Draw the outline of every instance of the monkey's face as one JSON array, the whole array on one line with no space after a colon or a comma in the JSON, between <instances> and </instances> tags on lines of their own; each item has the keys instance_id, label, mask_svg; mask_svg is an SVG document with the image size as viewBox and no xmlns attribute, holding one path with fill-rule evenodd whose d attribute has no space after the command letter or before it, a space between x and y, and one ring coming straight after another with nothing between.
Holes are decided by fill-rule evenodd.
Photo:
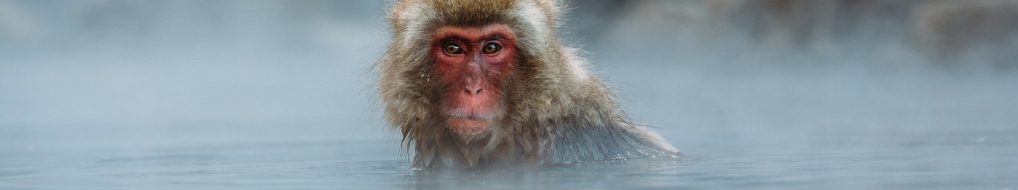
<instances>
[{"instance_id":1,"label":"monkey's face","mask_svg":"<svg viewBox=\"0 0 1018 190\"><path fill-rule=\"evenodd\" d=\"M488 135L494 126L500 119L505 111L504 98L502 86L507 77L513 70L517 54L515 33L508 26L500 24L493 24L485 26L471 27L449 26L441 27L434 33L430 46L430 53L435 59L435 72L439 77L443 87L440 99L443 113L447 118L446 123L451 131L465 139L471 139Z\"/></svg>"}]
</instances>

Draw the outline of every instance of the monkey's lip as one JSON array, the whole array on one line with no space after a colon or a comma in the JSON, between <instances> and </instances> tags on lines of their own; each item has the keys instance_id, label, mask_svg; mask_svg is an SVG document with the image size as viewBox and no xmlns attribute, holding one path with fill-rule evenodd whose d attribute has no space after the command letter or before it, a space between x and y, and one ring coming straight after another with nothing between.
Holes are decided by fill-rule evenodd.
<instances>
[{"instance_id":1,"label":"monkey's lip","mask_svg":"<svg viewBox=\"0 0 1018 190\"><path fill-rule=\"evenodd\" d=\"M466 111L462 109L456 109L448 111L448 115L452 118L456 118L470 120L483 120L488 121L495 120L497 116L497 114L493 113L482 113L476 112Z\"/></svg>"},{"instance_id":2,"label":"monkey's lip","mask_svg":"<svg viewBox=\"0 0 1018 190\"><path fill-rule=\"evenodd\" d=\"M448 117L449 115L447 122L454 132L462 136L470 138L481 136L488 133L492 125L494 124L498 114L491 112L480 111L476 109L472 109L468 108L462 108L452 109L447 111Z\"/></svg>"}]
</instances>

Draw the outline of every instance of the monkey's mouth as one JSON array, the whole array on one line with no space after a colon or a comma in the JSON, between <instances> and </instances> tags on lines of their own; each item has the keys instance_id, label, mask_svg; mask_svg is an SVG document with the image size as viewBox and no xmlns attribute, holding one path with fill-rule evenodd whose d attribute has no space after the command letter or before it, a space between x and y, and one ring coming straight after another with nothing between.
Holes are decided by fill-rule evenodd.
<instances>
[{"instance_id":1,"label":"monkey's mouth","mask_svg":"<svg viewBox=\"0 0 1018 190\"><path fill-rule=\"evenodd\" d=\"M462 111L453 110L448 112L449 117L447 123L453 132L464 137L476 137L488 134L495 123L498 114L490 113L473 113Z\"/></svg>"},{"instance_id":2,"label":"monkey's mouth","mask_svg":"<svg viewBox=\"0 0 1018 190\"><path fill-rule=\"evenodd\" d=\"M497 113L489 113L481 112L476 110L460 109L454 109L447 112L448 115L452 118L456 118L474 120L493 120L497 117Z\"/></svg>"}]
</instances>

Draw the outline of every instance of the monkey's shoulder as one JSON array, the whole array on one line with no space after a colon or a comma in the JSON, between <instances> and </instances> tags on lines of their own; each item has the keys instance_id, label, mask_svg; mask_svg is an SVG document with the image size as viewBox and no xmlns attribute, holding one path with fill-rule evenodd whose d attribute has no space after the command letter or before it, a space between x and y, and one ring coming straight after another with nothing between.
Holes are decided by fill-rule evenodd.
<instances>
[{"instance_id":1,"label":"monkey's shoulder","mask_svg":"<svg viewBox=\"0 0 1018 190\"><path fill-rule=\"evenodd\" d=\"M612 122L599 126L571 126L559 127L553 136L551 162L559 164L564 164L595 161L616 160L624 160L642 158L659 158L670 159L678 157L678 151L656 133L644 127L625 122Z\"/></svg>"}]
</instances>

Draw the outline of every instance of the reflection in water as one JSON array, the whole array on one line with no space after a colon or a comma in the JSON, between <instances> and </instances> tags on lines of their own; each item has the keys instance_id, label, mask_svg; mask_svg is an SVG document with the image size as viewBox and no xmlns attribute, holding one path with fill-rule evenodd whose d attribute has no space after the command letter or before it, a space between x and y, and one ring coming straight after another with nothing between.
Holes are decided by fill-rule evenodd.
<instances>
[{"instance_id":1,"label":"reflection in water","mask_svg":"<svg viewBox=\"0 0 1018 190\"><path fill-rule=\"evenodd\" d=\"M544 189L578 188L583 189L613 187L653 187L662 184L659 177L664 177L679 168L680 160L642 160L638 159L625 162L615 162L593 163L545 168L508 168L497 170L456 171L445 170L427 171L419 171L414 173L413 189L476 189L481 188Z\"/></svg>"}]
</instances>

